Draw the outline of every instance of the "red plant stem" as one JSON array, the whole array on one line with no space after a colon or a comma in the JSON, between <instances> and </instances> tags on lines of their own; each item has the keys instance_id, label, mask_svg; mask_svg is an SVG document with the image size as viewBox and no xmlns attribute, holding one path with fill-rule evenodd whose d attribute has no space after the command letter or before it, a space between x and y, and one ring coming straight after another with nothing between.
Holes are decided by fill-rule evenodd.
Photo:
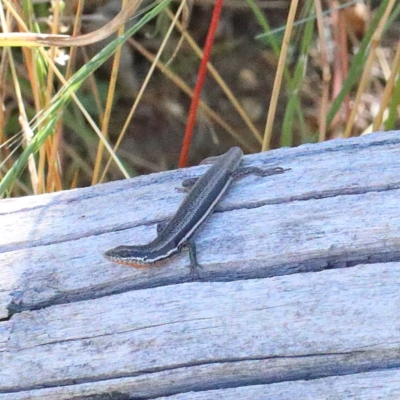
<instances>
[{"instance_id":1,"label":"red plant stem","mask_svg":"<svg viewBox=\"0 0 400 400\"><path fill-rule=\"evenodd\" d=\"M200 64L197 81L190 107L188 119L184 136L183 144L180 156L179 165L180 168L187 166L187 161L189 149L193 132L193 128L196 120L197 109L199 103L201 90L203 86L206 74L208 61L209 61L210 55L214 40L215 34L217 29L223 3L223 0L216 0L210 25L205 44L203 57Z\"/></svg>"}]
</instances>

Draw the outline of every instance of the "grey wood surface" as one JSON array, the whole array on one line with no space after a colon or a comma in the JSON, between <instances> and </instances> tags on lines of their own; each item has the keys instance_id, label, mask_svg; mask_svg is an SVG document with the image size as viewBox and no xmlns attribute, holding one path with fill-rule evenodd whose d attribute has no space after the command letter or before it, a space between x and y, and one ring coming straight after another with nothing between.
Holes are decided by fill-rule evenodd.
<instances>
[{"instance_id":1,"label":"grey wood surface","mask_svg":"<svg viewBox=\"0 0 400 400\"><path fill-rule=\"evenodd\" d=\"M280 166L291 169L284 174L265 178L247 177L234 184L196 238L199 262L203 265L199 279L192 281L189 274L189 258L186 251L151 268L136 269L108 262L102 255L105 250L120 244L146 243L156 236L156 223L172 216L185 195L173 189L185 178L200 175L208 166L168 172L82 189L48 195L0 200L0 399L140 399L167 396L178 399L248 398L273 399L400 399L400 132L391 132L286 149L245 157L243 164L263 167Z\"/></svg>"}]
</instances>

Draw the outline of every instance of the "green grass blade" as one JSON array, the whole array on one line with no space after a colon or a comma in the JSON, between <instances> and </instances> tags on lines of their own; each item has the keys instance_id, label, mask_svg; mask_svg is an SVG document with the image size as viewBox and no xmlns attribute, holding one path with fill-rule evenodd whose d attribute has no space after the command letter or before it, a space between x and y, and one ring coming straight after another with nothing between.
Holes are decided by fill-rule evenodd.
<instances>
[{"instance_id":1,"label":"green grass blade","mask_svg":"<svg viewBox=\"0 0 400 400\"><path fill-rule=\"evenodd\" d=\"M37 115L37 119L32 128L38 130L31 141L0 182L0 197L4 196L5 193L10 190L15 181L26 166L29 156L35 154L40 148L48 136L52 134L55 126L62 114L62 110L71 98L71 93L75 93L80 87L86 78L102 65L107 59L115 53L118 48L131 36L151 20L157 16L162 10L170 4L172 0L163 0L150 11L133 26L122 35L109 44L73 75L65 86L54 96L47 109Z\"/></svg>"}]
</instances>

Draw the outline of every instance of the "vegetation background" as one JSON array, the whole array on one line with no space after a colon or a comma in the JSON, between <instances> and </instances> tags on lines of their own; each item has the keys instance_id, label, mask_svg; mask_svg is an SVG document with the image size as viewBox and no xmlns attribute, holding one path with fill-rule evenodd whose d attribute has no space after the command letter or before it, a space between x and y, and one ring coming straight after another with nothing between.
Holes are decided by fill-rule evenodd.
<instances>
[{"instance_id":1,"label":"vegetation background","mask_svg":"<svg viewBox=\"0 0 400 400\"><path fill-rule=\"evenodd\" d=\"M80 187L130 176L176 168L183 151L182 145L200 62L204 57L202 52L218 2L222 6L200 102L190 146L189 163L195 164L205 157L223 152L233 145L239 145L248 153L280 147L364 134L378 130L399 129L400 78L400 4L394 0L372 1L305 0L301 1L231 0L161 0L157 1L85 0L64 1L26 0L18 1L0 0L1 41L0 87L0 196L20 196ZM121 17L120 10L136 6L135 14L115 33L107 28L109 22ZM72 46L59 34L82 38L93 31L92 39L84 46Z\"/></svg>"}]
</instances>

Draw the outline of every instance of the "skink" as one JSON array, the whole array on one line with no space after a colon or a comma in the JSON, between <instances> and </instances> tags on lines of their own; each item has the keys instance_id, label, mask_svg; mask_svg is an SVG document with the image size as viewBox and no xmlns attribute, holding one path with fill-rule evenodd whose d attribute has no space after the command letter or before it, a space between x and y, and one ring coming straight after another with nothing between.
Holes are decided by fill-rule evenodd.
<instances>
[{"instance_id":1,"label":"skink","mask_svg":"<svg viewBox=\"0 0 400 400\"><path fill-rule=\"evenodd\" d=\"M242 168L238 169L243 153L239 147L233 147L226 153L216 158L215 162L202 177L187 182L185 186L192 186L190 191L173 217L165 224L158 227L158 236L151 242L145 245L119 246L105 252L104 256L111 261L136 267L145 267L179 252L184 245L188 246L189 250L191 273L195 274L199 266L196 255L196 250L193 237L200 226L211 213L233 180L251 173L262 176L284 173L285 169L278 167L265 170L254 167Z\"/></svg>"}]
</instances>

